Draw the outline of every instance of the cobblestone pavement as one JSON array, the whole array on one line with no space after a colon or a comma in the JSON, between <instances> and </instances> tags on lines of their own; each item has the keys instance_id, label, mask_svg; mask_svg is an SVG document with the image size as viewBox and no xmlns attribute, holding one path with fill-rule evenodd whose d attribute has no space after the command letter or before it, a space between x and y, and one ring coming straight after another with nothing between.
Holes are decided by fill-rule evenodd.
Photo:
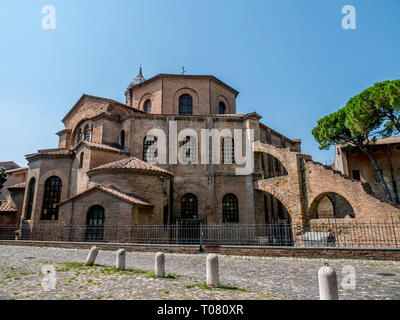
<instances>
[{"instance_id":1,"label":"cobblestone pavement","mask_svg":"<svg viewBox=\"0 0 400 320\"><path fill-rule=\"evenodd\" d=\"M223 256L219 256L221 289L204 288L206 255L166 254L166 272L177 276L168 279L155 279L150 273L154 267L154 253L145 253L127 252L126 264L131 270L120 272L110 267L115 265L115 251L100 251L94 267L84 267L79 264L85 261L88 251L83 249L72 249L8 246L0 246L0 299L180 299L318 299L318 284L317 271L326 261L337 271L338 277L340 299L400 299L400 262L356 260L340 260ZM57 284L55 289L48 291L42 289L42 281L45 276L42 272L43 265L55 265ZM345 275L343 271L343 266L354 266L356 273L356 290L344 290L342 284Z\"/></svg>"}]
</instances>

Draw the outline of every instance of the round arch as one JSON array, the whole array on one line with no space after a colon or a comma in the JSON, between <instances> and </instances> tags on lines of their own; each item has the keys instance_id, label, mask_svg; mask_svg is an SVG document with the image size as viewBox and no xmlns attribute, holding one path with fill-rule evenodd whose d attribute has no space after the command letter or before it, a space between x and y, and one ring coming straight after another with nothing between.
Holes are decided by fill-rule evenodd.
<instances>
[{"instance_id":1,"label":"round arch","mask_svg":"<svg viewBox=\"0 0 400 320\"><path fill-rule=\"evenodd\" d=\"M196 195L192 193L185 193L181 198L181 219L198 219L198 199Z\"/></svg>"},{"instance_id":2,"label":"round arch","mask_svg":"<svg viewBox=\"0 0 400 320\"><path fill-rule=\"evenodd\" d=\"M225 114L231 114L232 112L231 107L228 101L225 96L221 95L220 95L217 100L216 103L217 103L215 109L215 110L218 115L219 107L219 103L222 102L225 104L226 110Z\"/></svg>"},{"instance_id":3,"label":"round arch","mask_svg":"<svg viewBox=\"0 0 400 320\"><path fill-rule=\"evenodd\" d=\"M286 149L278 148L274 146L265 144L257 143L255 143L254 148L255 148L255 152L259 152L263 154L268 154L272 156L278 160L284 168L289 175L293 175L291 174L297 175L297 173L292 170L289 162L284 154L288 152Z\"/></svg>"},{"instance_id":4,"label":"round arch","mask_svg":"<svg viewBox=\"0 0 400 320\"><path fill-rule=\"evenodd\" d=\"M84 118L77 123L72 131L70 139L70 145L75 145L79 140L77 142L77 134L79 130L80 128L81 130L82 135L84 131L84 127L83 125L86 121L89 128L93 128L93 120L92 122L90 118ZM93 136L93 131L92 134Z\"/></svg>"},{"instance_id":5,"label":"round arch","mask_svg":"<svg viewBox=\"0 0 400 320\"><path fill-rule=\"evenodd\" d=\"M292 218L288 210L289 208L283 204L280 199L269 192L264 192L264 206L266 225L266 236L267 236L269 245L277 246L293 246L293 231Z\"/></svg>"},{"instance_id":6,"label":"round arch","mask_svg":"<svg viewBox=\"0 0 400 320\"><path fill-rule=\"evenodd\" d=\"M282 195L275 190L268 187L266 188L259 189L263 192L271 195L281 202L284 207L288 213L290 218L291 223L294 219L294 214L292 208L292 206L290 206L290 200L285 197L287 196Z\"/></svg>"},{"instance_id":7,"label":"round arch","mask_svg":"<svg viewBox=\"0 0 400 320\"><path fill-rule=\"evenodd\" d=\"M335 192L323 192L314 198L309 207L308 214L308 219L321 219L325 218L330 219L340 219L348 217L355 218L356 216L355 212L353 207L347 199L340 194ZM325 204L331 203L332 207L332 210L323 210L322 206Z\"/></svg>"},{"instance_id":8,"label":"round arch","mask_svg":"<svg viewBox=\"0 0 400 320\"><path fill-rule=\"evenodd\" d=\"M178 90L174 93L173 98L173 113L175 114L179 114L179 99L181 96L186 94L191 96L192 98L193 107L192 111L193 110L192 114L194 115L199 114L199 97L198 93L194 89L186 87Z\"/></svg>"},{"instance_id":9,"label":"round arch","mask_svg":"<svg viewBox=\"0 0 400 320\"><path fill-rule=\"evenodd\" d=\"M142 96L139 101L138 103L138 107L139 109L144 111L144 106L146 101L149 100L153 103L153 94L149 92L148 92L143 95Z\"/></svg>"}]
</instances>

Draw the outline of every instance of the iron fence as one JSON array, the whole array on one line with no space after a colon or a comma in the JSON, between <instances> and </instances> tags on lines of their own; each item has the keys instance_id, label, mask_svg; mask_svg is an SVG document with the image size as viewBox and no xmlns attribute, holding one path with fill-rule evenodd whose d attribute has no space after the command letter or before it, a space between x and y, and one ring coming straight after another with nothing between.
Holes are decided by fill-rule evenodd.
<instances>
[{"instance_id":1,"label":"iron fence","mask_svg":"<svg viewBox=\"0 0 400 320\"><path fill-rule=\"evenodd\" d=\"M392 221L381 223L374 222L368 223L351 223L347 222L319 223L316 219L316 223L306 224L279 224L257 225L229 224L214 225L192 224L163 225L97 226L32 226L28 225L16 226L8 225L4 226L0 225L0 240L16 240L14 239L41 241L100 242L119 243L154 244L201 245L228 245L251 246L289 246L312 247L382 247L395 248L400 246L400 223Z\"/></svg>"}]
</instances>

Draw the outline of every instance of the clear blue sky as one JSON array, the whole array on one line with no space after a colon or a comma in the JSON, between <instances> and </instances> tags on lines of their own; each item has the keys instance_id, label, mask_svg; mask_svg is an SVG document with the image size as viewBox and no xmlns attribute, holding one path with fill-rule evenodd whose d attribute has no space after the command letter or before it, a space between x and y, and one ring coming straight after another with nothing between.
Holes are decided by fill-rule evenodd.
<instances>
[{"instance_id":1,"label":"clear blue sky","mask_svg":"<svg viewBox=\"0 0 400 320\"><path fill-rule=\"evenodd\" d=\"M315 160L323 162L333 159L333 151L320 151L310 132L319 118L343 106L349 98L376 82L400 78L400 0L324 0L248 0L140 0L78 0L0 0L0 109L1 113L0 134L0 161L13 160L20 165L26 165L25 155L39 149L57 147L58 137L54 134L64 128L60 121L83 93L107 97L124 102L124 91L142 63L145 77L149 78L159 73L178 73L184 65L190 74L213 74L239 91L237 103L239 113L257 111L265 124L291 138L303 138L303 152L311 154ZM357 30L344 30L341 26L341 8L348 3L357 9ZM56 8L56 30L42 30L41 8L48 3Z\"/></svg>"}]
</instances>

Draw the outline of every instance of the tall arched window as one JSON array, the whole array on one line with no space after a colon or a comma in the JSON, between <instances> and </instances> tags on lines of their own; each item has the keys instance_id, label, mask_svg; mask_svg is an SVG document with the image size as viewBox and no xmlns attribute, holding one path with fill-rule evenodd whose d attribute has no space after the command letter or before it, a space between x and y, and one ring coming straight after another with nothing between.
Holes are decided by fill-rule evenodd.
<instances>
[{"instance_id":1,"label":"tall arched window","mask_svg":"<svg viewBox=\"0 0 400 320\"><path fill-rule=\"evenodd\" d=\"M229 137L225 137L222 141L222 160L224 164L233 164L235 163L234 146L234 139Z\"/></svg>"},{"instance_id":2,"label":"tall arched window","mask_svg":"<svg viewBox=\"0 0 400 320\"><path fill-rule=\"evenodd\" d=\"M145 137L143 145L143 160L150 163L155 163L157 156L157 137L149 135Z\"/></svg>"},{"instance_id":3,"label":"tall arched window","mask_svg":"<svg viewBox=\"0 0 400 320\"><path fill-rule=\"evenodd\" d=\"M62 184L61 180L58 176L54 176L47 179L45 183L44 197L43 202L42 213L41 220L58 220L58 208L57 203L60 203Z\"/></svg>"},{"instance_id":4,"label":"tall arched window","mask_svg":"<svg viewBox=\"0 0 400 320\"><path fill-rule=\"evenodd\" d=\"M222 102L219 102L219 114L225 114L226 112L226 107L224 103L225 102L220 101Z\"/></svg>"},{"instance_id":5,"label":"tall arched window","mask_svg":"<svg viewBox=\"0 0 400 320\"><path fill-rule=\"evenodd\" d=\"M198 153L197 148L197 141L195 137L193 137L187 136L183 142L182 143L183 145L181 151L182 149L182 163L184 164L191 163L193 164L197 164Z\"/></svg>"},{"instance_id":6,"label":"tall arched window","mask_svg":"<svg viewBox=\"0 0 400 320\"><path fill-rule=\"evenodd\" d=\"M91 141L92 131L91 129L87 124L84 129L83 135L84 135L83 139L87 141Z\"/></svg>"},{"instance_id":7,"label":"tall arched window","mask_svg":"<svg viewBox=\"0 0 400 320\"><path fill-rule=\"evenodd\" d=\"M82 131L80 127L77 132L76 139L76 143L78 143L82 138Z\"/></svg>"},{"instance_id":8,"label":"tall arched window","mask_svg":"<svg viewBox=\"0 0 400 320\"><path fill-rule=\"evenodd\" d=\"M84 153L83 150L80 154L79 161L79 168L82 168L83 166L84 157Z\"/></svg>"},{"instance_id":9,"label":"tall arched window","mask_svg":"<svg viewBox=\"0 0 400 320\"><path fill-rule=\"evenodd\" d=\"M90 208L87 215L86 228L86 233L85 240L88 241L102 241L104 237L105 212L103 207L99 205L95 205Z\"/></svg>"},{"instance_id":10,"label":"tall arched window","mask_svg":"<svg viewBox=\"0 0 400 320\"><path fill-rule=\"evenodd\" d=\"M188 193L183 196L181 200L181 218L184 219L197 219L198 217L198 205L197 198L194 194Z\"/></svg>"},{"instance_id":11,"label":"tall arched window","mask_svg":"<svg viewBox=\"0 0 400 320\"><path fill-rule=\"evenodd\" d=\"M150 99L148 99L144 104L144 111L148 113L151 113L152 105L152 103Z\"/></svg>"},{"instance_id":12,"label":"tall arched window","mask_svg":"<svg viewBox=\"0 0 400 320\"><path fill-rule=\"evenodd\" d=\"M179 96L179 114L185 115L189 115L193 114L193 100L191 96L187 94L186 94Z\"/></svg>"},{"instance_id":13,"label":"tall arched window","mask_svg":"<svg viewBox=\"0 0 400 320\"><path fill-rule=\"evenodd\" d=\"M121 130L120 135L120 144L123 149L125 148L125 131L123 130Z\"/></svg>"},{"instance_id":14,"label":"tall arched window","mask_svg":"<svg viewBox=\"0 0 400 320\"><path fill-rule=\"evenodd\" d=\"M228 194L223 197L222 204L223 222L228 223L235 223L239 222L238 201L237 197L232 194Z\"/></svg>"},{"instance_id":15,"label":"tall arched window","mask_svg":"<svg viewBox=\"0 0 400 320\"><path fill-rule=\"evenodd\" d=\"M26 220L30 220L32 215L33 204L34 200L35 184L35 178L31 178L28 189L28 198L26 206L26 214L25 218Z\"/></svg>"}]
</instances>

